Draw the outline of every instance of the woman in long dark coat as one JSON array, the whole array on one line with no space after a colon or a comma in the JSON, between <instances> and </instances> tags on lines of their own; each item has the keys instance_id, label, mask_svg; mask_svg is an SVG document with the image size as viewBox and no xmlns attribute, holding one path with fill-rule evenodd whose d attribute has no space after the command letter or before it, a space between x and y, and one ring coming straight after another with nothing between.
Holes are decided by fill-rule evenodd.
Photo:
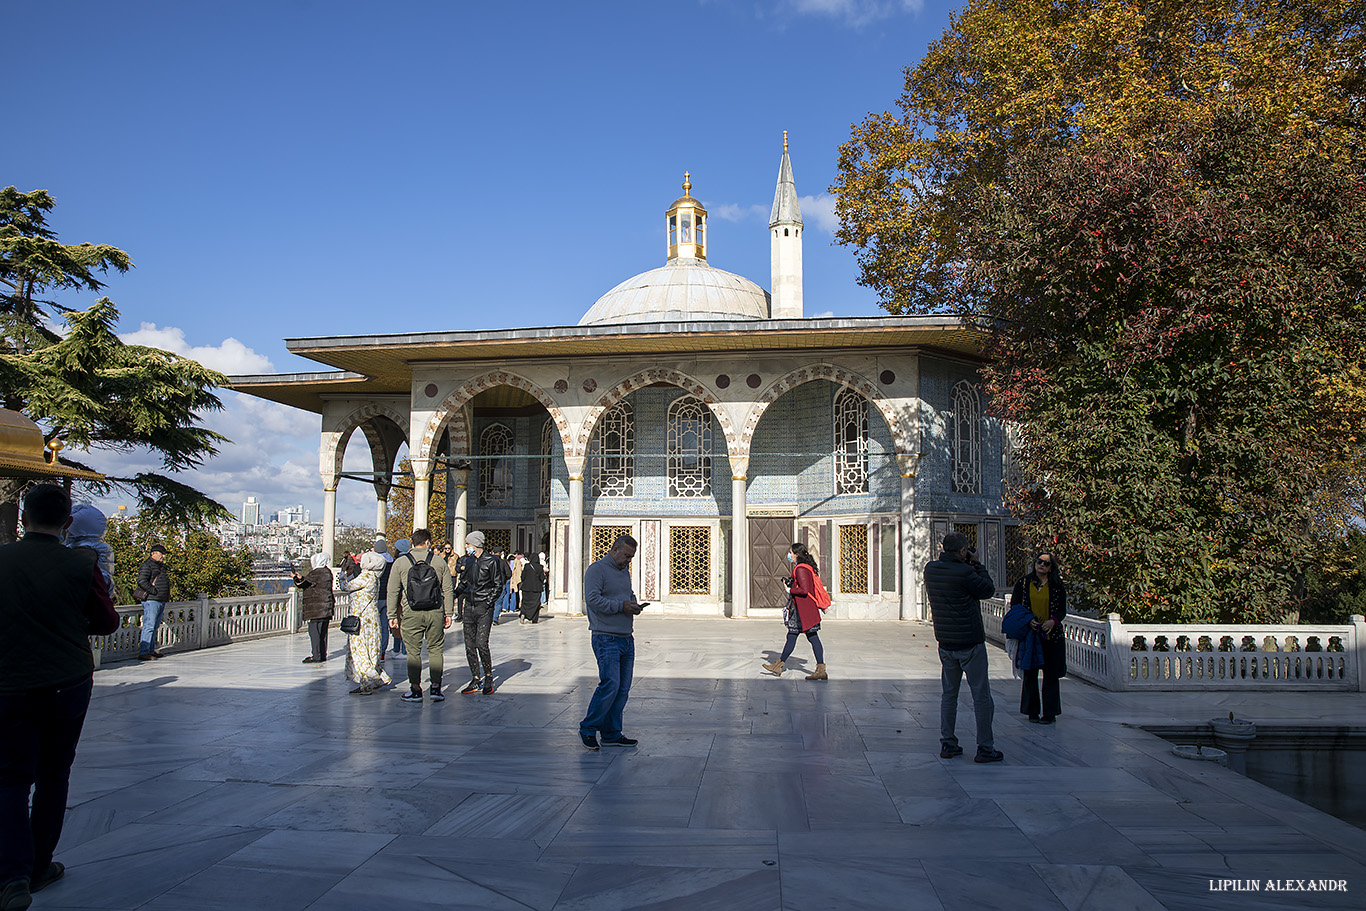
<instances>
[{"instance_id":1,"label":"woman in long dark coat","mask_svg":"<svg viewBox=\"0 0 1366 911\"><path fill-rule=\"evenodd\" d=\"M321 663L327 661L327 639L328 627L334 611L333 574L329 566L330 558L328 554L320 552L312 556L310 573L302 577L295 571L292 578L302 593L301 616L308 621L312 655L304 659L302 663Z\"/></svg>"},{"instance_id":2,"label":"woman in long dark coat","mask_svg":"<svg viewBox=\"0 0 1366 911\"><path fill-rule=\"evenodd\" d=\"M1067 593L1053 554L1045 550L1036 557L1031 571L1015 585L1010 604L1024 604L1034 615L1030 625L1042 635L1044 656L1042 694L1039 689L1039 669L1023 669L1020 711L1033 723L1052 724L1061 712L1059 680L1066 675L1066 646L1063 625L1067 612Z\"/></svg>"}]
</instances>

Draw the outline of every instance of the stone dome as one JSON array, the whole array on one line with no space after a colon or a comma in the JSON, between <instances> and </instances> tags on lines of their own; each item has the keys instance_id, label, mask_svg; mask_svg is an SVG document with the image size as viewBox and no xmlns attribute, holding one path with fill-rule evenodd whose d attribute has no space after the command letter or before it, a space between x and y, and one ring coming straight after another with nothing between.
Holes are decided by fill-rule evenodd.
<instances>
[{"instance_id":1,"label":"stone dome","mask_svg":"<svg viewBox=\"0 0 1366 911\"><path fill-rule=\"evenodd\" d=\"M579 325L610 324L637 322L759 320L770 318L770 295L754 283L740 276L711 266L700 260L678 260L628 279L604 294L579 321Z\"/></svg>"}]
</instances>

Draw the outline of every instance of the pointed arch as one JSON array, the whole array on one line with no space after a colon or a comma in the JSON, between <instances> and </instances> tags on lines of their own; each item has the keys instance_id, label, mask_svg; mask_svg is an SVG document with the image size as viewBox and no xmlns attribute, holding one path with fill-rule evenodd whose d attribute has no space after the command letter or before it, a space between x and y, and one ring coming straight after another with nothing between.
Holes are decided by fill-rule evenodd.
<instances>
[{"instance_id":1,"label":"pointed arch","mask_svg":"<svg viewBox=\"0 0 1366 911\"><path fill-rule=\"evenodd\" d=\"M652 368L638 373L619 382L606 391L594 404L585 415L573 444L572 454L582 457L586 454L593 433L604 412L635 391L659 383L676 386L700 400L706 405L716 419L726 440L728 453L734 452L736 443L735 428L728 413L722 408L714 391L692 376L667 368ZM566 444L566 454L571 452Z\"/></svg>"},{"instance_id":2,"label":"pointed arch","mask_svg":"<svg viewBox=\"0 0 1366 911\"><path fill-rule=\"evenodd\" d=\"M774 381L758 397L750 409L739 437L741 452L748 455L754 432L765 410L778 398L796 387L812 381L827 380L859 393L880 412L890 432L895 451L900 453L913 451L916 447L914 428L903 414L883 396L877 384L850 369L822 363L798 368Z\"/></svg>"},{"instance_id":3,"label":"pointed arch","mask_svg":"<svg viewBox=\"0 0 1366 911\"><path fill-rule=\"evenodd\" d=\"M345 415L333 423L333 428L329 433L325 421L320 456L322 472L334 478L340 475L346 447L352 433L359 427L363 429L371 449L372 460L376 472L392 470L393 464L392 459L384 469L379 467L382 461L381 452L389 448L385 442L392 434L386 433L382 425L386 420L397 430L402 440L407 440L409 432L409 416L388 404L380 402L371 402ZM396 444L392 453L384 452L385 456L397 456Z\"/></svg>"},{"instance_id":4,"label":"pointed arch","mask_svg":"<svg viewBox=\"0 0 1366 911\"><path fill-rule=\"evenodd\" d=\"M450 428L450 453L455 454L470 454L470 429L464 419L463 410L465 405L482 392L500 386L510 386L528 393L547 409L567 450L569 446L569 424L558 404L538 385L519 375L503 370L496 370L473 378L465 382L442 401L426 424L413 457L414 461L422 460L429 464L435 453L443 430Z\"/></svg>"}]
</instances>

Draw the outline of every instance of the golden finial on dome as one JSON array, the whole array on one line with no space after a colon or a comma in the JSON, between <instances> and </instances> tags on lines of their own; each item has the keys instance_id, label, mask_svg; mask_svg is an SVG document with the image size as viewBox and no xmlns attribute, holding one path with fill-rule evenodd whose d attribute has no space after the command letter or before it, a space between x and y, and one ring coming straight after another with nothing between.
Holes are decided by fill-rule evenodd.
<instances>
[{"instance_id":1,"label":"golden finial on dome","mask_svg":"<svg viewBox=\"0 0 1366 911\"><path fill-rule=\"evenodd\" d=\"M58 454L65 445L58 439L54 439L45 446L51 452L48 461L52 463L56 463L58 458Z\"/></svg>"},{"instance_id":2,"label":"golden finial on dome","mask_svg":"<svg viewBox=\"0 0 1366 911\"><path fill-rule=\"evenodd\" d=\"M783 133L783 146L784 152L788 152L788 131L784 130Z\"/></svg>"},{"instance_id":3,"label":"golden finial on dome","mask_svg":"<svg viewBox=\"0 0 1366 911\"><path fill-rule=\"evenodd\" d=\"M685 178L682 186L685 196L690 194L691 185L689 172L685 171Z\"/></svg>"}]
</instances>

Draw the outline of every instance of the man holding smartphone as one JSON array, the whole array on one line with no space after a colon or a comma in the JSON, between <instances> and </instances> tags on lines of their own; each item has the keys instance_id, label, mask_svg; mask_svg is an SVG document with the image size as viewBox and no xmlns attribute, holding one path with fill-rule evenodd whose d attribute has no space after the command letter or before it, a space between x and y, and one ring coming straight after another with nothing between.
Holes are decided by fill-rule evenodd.
<instances>
[{"instance_id":1,"label":"man holding smartphone","mask_svg":"<svg viewBox=\"0 0 1366 911\"><path fill-rule=\"evenodd\" d=\"M631 586L630 565L638 546L636 540L628 535L621 535L614 542L609 552L589 567L584 576L584 593L593 651L598 665L599 681L580 727L581 740L586 750L599 751L598 733L602 734L602 745L634 748L639 742L622 734L622 716L632 682L634 658L633 620L648 603L638 603Z\"/></svg>"}]
</instances>

